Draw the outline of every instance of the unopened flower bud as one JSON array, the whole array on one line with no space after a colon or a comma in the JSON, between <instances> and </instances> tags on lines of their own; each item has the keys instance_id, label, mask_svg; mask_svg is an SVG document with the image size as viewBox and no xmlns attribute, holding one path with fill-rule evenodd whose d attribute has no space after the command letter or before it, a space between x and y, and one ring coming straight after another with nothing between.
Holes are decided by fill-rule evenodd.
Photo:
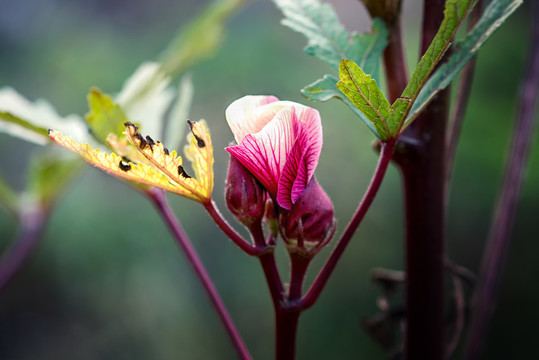
<instances>
[{"instance_id":1,"label":"unopened flower bud","mask_svg":"<svg viewBox=\"0 0 539 360\"><path fill-rule=\"evenodd\" d=\"M238 221L247 227L249 227L254 223L261 220L264 215L266 200L266 192L260 183L235 157L231 156L230 159L225 189L225 199L227 207Z\"/></svg>"},{"instance_id":2,"label":"unopened flower bud","mask_svg":"<svg viewBox=\"0 0 539 360\"><path fill-rule=\"evenodd\" d=\"M316 252L330 241L335 231L336 225L334 217L334 208L331 200L314 177L313 177L300 197L292 206L289 212L281 212L279 216L281 232L288 246L289 251L296 250L311 253Z\"/></svg>"}]
</instances>

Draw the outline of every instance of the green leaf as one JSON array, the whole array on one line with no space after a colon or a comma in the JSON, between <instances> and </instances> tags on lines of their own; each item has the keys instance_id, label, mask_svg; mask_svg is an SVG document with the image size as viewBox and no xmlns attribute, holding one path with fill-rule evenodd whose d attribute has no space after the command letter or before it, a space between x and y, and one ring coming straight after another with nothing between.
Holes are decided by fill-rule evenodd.
<instances>
[{"instance_id":1,"label":"green leaf","mask_svg":"<svg viewBox=\"0 0 539 360\"><path fill-rule=\"evenodd\" d=\"M128 101L137 101L138 96L145 96L146 92L151 90L165 79L169 78L173 78L183 73L185 70L201 61L211 57L218 49L223 41L225 30L226 21L238 10L245 4L246 0L215 0L190 22L181 28L176 36L163 53L159 62L161 65L155 77L151 78L140 90L131 97Z\"/></svg>"},{"instance_id":2,"label":"green leaf","mask_svg":"<svg viewBox=\"0 0 539 360\"><path fill-rule=\"evenodd\" d=\"M49 142L51 140L48 137L48 129L43 128L35 125L8 112L0 112L0 130L9 134L15 136L22 138L28 141L43 145Z\"/></svg>"},{"instance_id":3,"label":"green leaf","mask_svg":"<svg viewBox=\"0 0 539 360\"><path fill-rule=\"evenodd\" d=\"M29 101L12 88L5 87L0 89L0 112L3 114L0 117L0 132L4 132L16 137L42 145L50 141L43 136L49 137L46 134L46 130L50 128L56 128L74 135L83 140L87 140L88 136L88 130L82 119L76 115L60 116L53 107L46 101L39 99L33 102Z\"/></svg>"},{"instance_id":4,"label":"green leaf","mask_svg":"<svg viewBox=\"0 0 539 360\"><path fill-rule=\"evenodd\" d=\"M439 29L432 42L422 57L412 75L408 84L400 97L392 105L393 111L388 119L388 125L391 130L391 135L395 136L400 131L407 116L420 91L447 49L451 45L451 40L463 21L465 17L473 5L474 0L447 0L444 12L444 19Z\"/></svg>"},{"instance_id":5,"label":"green leaf","mask_svg":"<svg viewBox=\"0 0 539 360\"><path fill-rule=\"evenodd\" d=\"M124 123L129 121L119 104L115 103L111 97L103 93L98 88L92 88L88 96L88 100L90 111L86 116L86 120L91 129L94 136L97 140L106 145L107 136L111 133L119 136L124 132L125 128Z\"/></svg>"},{"instance_id":6,"label":"green leaf","mask_svg":"<svg viewBox=\"0 0 539 360\"><path fill-rule=\"evenodd\" d=\"M364 34L349 33L340 22L337 15L331 5L317 0L274 0L275 4L280 8L284 15L283 24L304 35L308 39L308 44L305 50L308 54L316 57L328 63L334 70L338 70L340 61L345 58L355 61L366 73L373 74L377 72L380 57L387 43L387 30L381 19L375 19L372 32Z\"/></svg>"},{"instance_id":7,"label":"green leaf","mask_svg":"<svg viewBox=\"0 0 539 360\"><path fill-rule=\"evenodd\" d=\"M449 85L464 66L477 52L484 43L506 19L510 15L524 2L521 0L493 0L484 11L482 16L476 25L465 38L455 44L454 50L448 60L435 71L421 90L406 119L406 123L410 123L430 101L437 93Z\"/></svg>"},{"instance_id":8,"label":"green leaf","mask_svg":"<svg viewBox=\"0 0 539 360\"><path fill-rule=\"evenodd\" d=\"M376 130L376 134L380 139L385 140L389 138L391 129L388 128L387 119L391 112L391 108L389 103L377 85L375 80L367 74L356 64L353 61L344 59L340 65L340 80L337 84L337 88L345 94L362 113L366 116L369 121L373 123Z\"/></svg>"},{"instance_id":9,"label":"green leaf","mask_svg":"<svg viewBox=\"0 0 539 360\"><path fill-rule=\"evenodd\" d=\"M351 100L342 93L337 87L338 80L334 77L330 75L325 75L323 78L318 80L302 89L301 92L304 96L314 101L326 101L332 98L336 98L341 100L370 128L373 133L377 134L374 124L358 109Z\"/></svg>"},{"instance_id":10,"label":"green leaf","mask_svg":"<svg viewBox=\"0 0 539 360\"><path fill-rule=\"evenodd\" d=\"M51 205L58 196L66 187L76 174L81 170L84 163L77 158L68 158L62 157L57 154L47 153L41 153L32 157L32 161L30 165L29 172L28 188L42 206L43 205L47 207Z\"/></svg>"}]
</instances>

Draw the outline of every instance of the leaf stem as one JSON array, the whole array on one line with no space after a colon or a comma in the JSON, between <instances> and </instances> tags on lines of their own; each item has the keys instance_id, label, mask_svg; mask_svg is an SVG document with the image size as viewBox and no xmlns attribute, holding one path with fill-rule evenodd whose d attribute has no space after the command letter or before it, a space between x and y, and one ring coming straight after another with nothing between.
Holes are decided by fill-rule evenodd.
<instances>
[{"instance_id":1,"label":"leaf stem","mask_svg":"<svg viewBox=\"0 0 539 360\"><path fill-rule=\"evenodd\" d=\"M156 207L171 231L177 243L180 247L185 255L189 263L202 284L226 331L240 359L247 360L251 359L249 352L242 339L217 290L192 244L180 223L173 213L166 199L164 191L153 189L147 192L150 198Z\"/></svg>"},{"instance_id":2,"label":"leaf stem","mask_svg":"<svg viewBox=\"0 0 539 360\"><path fill-rule=\"evenodd\" d=\"M395 145L393 141L381 142L381 147L379 161L369 185L357 209L328 259L311 286L301 301L296 305L303 309L309 308L316 302L338 262L373 201L380 187L393 154Z\"/></svg>"},{"instance_id":3,"label":"leaf stem","mask_svg":"<svg viewBox=\"0 0 539 360\"><path fill-rule=\"evenodd\" d=\"M518 110L515 121L510 153L507 161L504 179L497 202L493 219L491 225L478 283L474 296L474 314L471 323L465 360L480 359L483 349L487 331L492 314L495 298L498 292L500 278L508 251L521 187L523 182L530 149L532 145L534 128L536 120L534 116L537 103L539 84L539 3L532 1L532 33L529 53L521 90Z\"/></svg>"}]
</instances>

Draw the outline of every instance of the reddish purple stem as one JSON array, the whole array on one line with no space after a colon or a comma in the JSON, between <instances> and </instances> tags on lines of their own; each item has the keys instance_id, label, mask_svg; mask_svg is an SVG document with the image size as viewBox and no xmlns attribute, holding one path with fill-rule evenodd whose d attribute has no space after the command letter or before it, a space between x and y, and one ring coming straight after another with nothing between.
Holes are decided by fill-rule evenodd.
<instances>
[{"instance_id":1,"label":"reddish purple stem","mask_svg":"<svg viewBox=\"0 0 539 360\"><path fill-rule=\"evenodd\" d=\"M0 260L0 291L4 290L6 286L17 272L21 269L30 255L36 247L44 229L46 222L46 211L41 207L37 206L30 209L24 209L20 219L21 229L21 234L12 245L4 254Z\"/></svg>"},{"instance_id":2,"label":"reddish purple stem","mask_svg":"<svg viewBox=\"0 0 539 360\"><path fill-rule=\"evenodd\" d=\"M351 220L324 266L319 273L308 291L298 305L302 309L306 309L312 306L316 302L338 262L373 201L381 185L394 151L395 145L393 141L381 144L381 150L378 164L370 184L363 198Z\"/></svg>"},{"instance_id":3,"label":"reddish purple stem","mask_svg":"<svg viewBox=\"0 0 539 360\"><path fill-rule=\"evenodd\" d=\"M148 194L172 232L177 243L180 247L185 255L189 263L202 284L224 327L240 359L251 359L249 352L244 343L216 288L199 257L193 245L169 206L164 193L160 190L151 190Z\"/></svg>"},{"instance_id":4,"label":"reddish purple stem","mask_svg":"<svg viewBox=\"0 0 539 360\"><path fill-rule=\"evenodd\" d=\"M217 208L213 200L205 204L203 204L206 210L211 217L221 230L242 250L246 253L252 256L257 256L263 252L267 250L265 245L261 247L257 246L255 247L248 242L239 234L235 231L221 214Z\"/></svg>"},{"instance_id":5,"label":"reddish purple stem","mask_svg":"<svg viewBox=\"0 0 539 360\"><path fill-rule=\"evenodd\" d=\"M506 165L505 176L498 199L494 216L491 226L487 247L484 254L482 267L474 297L474 314L470 328L467 351L464 359L471 360L479 359L482 353L488 327L493 310L495 298L498 292L499 281L508 250L516 212L520 191L524 178L528 157L532 143L535 124L535 111L537 104L539 81L539 3L534 0L532 15L532 33L529 54L520 95L520 101L515 121L511 149Z\"/></svg>"}]
</instances>

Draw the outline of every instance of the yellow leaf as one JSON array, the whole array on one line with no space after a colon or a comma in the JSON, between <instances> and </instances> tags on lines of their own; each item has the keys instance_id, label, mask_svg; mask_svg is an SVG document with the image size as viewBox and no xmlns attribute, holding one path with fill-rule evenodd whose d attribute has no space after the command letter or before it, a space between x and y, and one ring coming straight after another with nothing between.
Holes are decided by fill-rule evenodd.
<instances>
[{"instance_id":1,"label":"yellow leaf","mask_svg":"<svg viewBox=\"0 0 539 360\"><path fill-rule=\"evenodd\" d=\"M201 203L206 203L210 201L213 188L213 150L208 128L204 121L196 123L189 121L191 132L188 137L189 144L185 147L185 153L187 158L192 162L192 166L195 172L194 177L190 176L184 168L182 158L177 155L176 151L170 152L160 141L155 141L149 136L143 137L138 131L138 127L128 121L125 125L127 139L155 166L165 174L178 185L183 187L188 192L197 196Z\"/></svg>"},{"instance_id":2,"label":"yellow leaf","mask_svg":"<svg viewBox=\"0 0 539 360\"><path fill-rule=\"evenodd\" d=\"M114 153L108 154L97 149L93 149L90 145L79 143L69 137L64 136L59 132L53 130L49 130L49 135L52 140L69 150L78 154L91 164L105 171L128 180L156 187L171 192L175 193L199 202L207 202L209 199L193 191L190 187L186 187L184 184L173 181L164 174L150 165L134 162L130 159L124 156L120 156Z\"/></svg>"}]
</instances>

